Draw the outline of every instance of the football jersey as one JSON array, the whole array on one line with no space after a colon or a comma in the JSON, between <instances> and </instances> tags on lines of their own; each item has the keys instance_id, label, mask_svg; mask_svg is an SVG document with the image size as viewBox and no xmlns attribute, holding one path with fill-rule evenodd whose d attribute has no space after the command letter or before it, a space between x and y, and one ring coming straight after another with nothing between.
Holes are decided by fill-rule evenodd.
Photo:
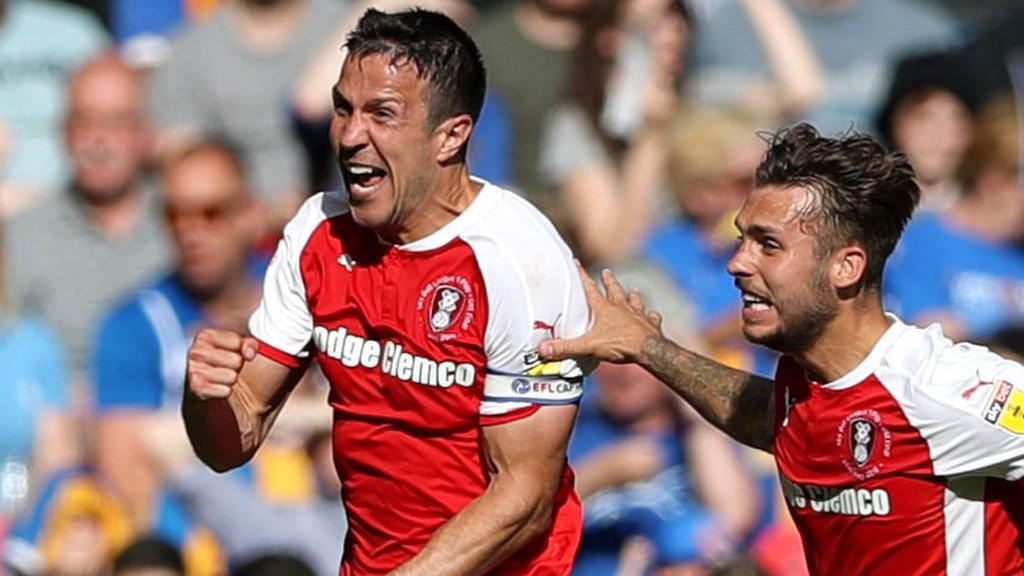
<instances>
[{"instance_id":1,"label":"football jersey","mask_svg":"<svg viewBox=\"0 0 1024 576\"><path fill-rule=\"evenodd\" d=\"M801 534L810 570L813 575L992 576L1024 573L1021 532L1024 521L1024 492L1020 481L1024 473L1024 368L981 347L947 340L937 325L922 330L895 320L861 364L838 380L825 384L808 381L792 357L781 359L776 378L776 430L774 448L786 500Z\"/></svg>"},{"instance_id":2,"label":"football jersey","mask_svg":"<svg viewBox=\"0 0 1024 576\"><path fill-rule=\"evenodd\" d=\"M571 337L584 332L590 311L570 252L545 217L517 195L486 183L466 211L429 236L405 245L388 245L371 230L356 225L339 195L330 192L311 197L288 225L267 274L262 303L249 322L262 354L287 366L300 366L307 354L315 355L330 383L329 402L335 412L334 451L350 525L341 574L384 574L413 557L442 525L485 491L489 480L488 462L482 442L482 427L528 417L544 404L575 403L582 392L582 374L573 362L542 364L535 348L550 337ZM579 543L582 513L567 465L556 499L552 529L494 569L495 574L568 574Z\"/></svg>"}]
</instances>

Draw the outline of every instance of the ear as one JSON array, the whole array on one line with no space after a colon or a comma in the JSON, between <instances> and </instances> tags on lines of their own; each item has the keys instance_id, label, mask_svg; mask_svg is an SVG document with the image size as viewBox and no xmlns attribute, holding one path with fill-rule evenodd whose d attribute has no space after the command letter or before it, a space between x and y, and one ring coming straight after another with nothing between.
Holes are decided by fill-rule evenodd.
<instances>
[{"instance_id":1,"label":"ear","mask_svg":"<svg viewBox=\"0 0 1024 576\"><path fill-rule=\"evenodd\" d=\"M862 281L867 267L867 254L863 248L856 245L841 248L835 251L830 258L830 279L833 285L840 291L848 289L856 285Z\"/></svg>"},{"instance_id":2,"label":"ear","mask_svg":"<svg viewBox=\"0 0 1024 576\"><path fill-rule=\"evenodd\" d=\"M269 230L272 223L272 218L269 209L264 201L256 198L254 194L250 194L244 209L246 234L254 246L262 236Z\"/></svg>"},{"instance_id":3,"label":"ear","mask_svg":"<svg viewBox=\"0 0 1024 576\"><path fill-rule=\"evenodd\" d=\"M435 136L438 142L436 157L439 164L446 164L463 152L472 132L474 124L472 118L467 113L446 119L435 130Z\"/></svg>"}]
</instances>

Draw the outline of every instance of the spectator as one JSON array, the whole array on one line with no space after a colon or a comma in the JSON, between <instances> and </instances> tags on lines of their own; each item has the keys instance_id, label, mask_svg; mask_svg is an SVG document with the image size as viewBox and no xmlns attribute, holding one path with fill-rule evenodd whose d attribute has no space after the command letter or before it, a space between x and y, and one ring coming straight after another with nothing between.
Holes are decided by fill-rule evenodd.
<instances>
[{"instance_id":1,"label":"spectator","mask_svg":"<svg viewBox=\"0 0 1024 576\"><path fill-rule=\"evenodd\" d=\"M54 472L77 463L80 456L70 417L63 354L56 337L46 325L37 318L19 314L10 300L4 273L0 268L0 363L4 368L4 386L0 387L0 405L4 407L0 422L0 533L40 487L39 482ZM0 260L3 246L0 242Z\"/></svg>"},{"instance_id":2,"label":"spectator","mask_svg":"<svg viewBox=\"0 0 1024 576\"><path fill-rule=\"evenodd\" d=\"M987 102L1014 89L1020 95L1024 81L1024 39L1019 31L1024 28L1024 8L1018 0L1009 0L1014 6L1002 6L1002 14L981 31L980 35L965 48L966 56L974 77L976 88L981 94L982 102Z\"/></svg>"},{"instance_id":3,"label":"spectator","mask_svg":"<svg viewBox=\"0 0 1024 576\"><path fill-rule=\"evenodd\" d=\"M693 62L698 65L691 75L691 95L698 106L728 106L749 109L769 117L785 118L799 115L818 104L825 91L825 74L808 38L786 0L712 0L715 4L709 4L697 12L698 17ZM748 69L747 59L756 60L763 66L755 73ZM750 36L726 40L728 34L741 32ZM718 45L723 41L729 43L725 46Z\"/></svg>"},{"instance_id":4,"label":"spectator","mask_svg":"<svg viewBox=\"0 0 1024 576\"><path fill-rule=\"evenodd\" d=\"M162 540L151 537L144 537L134 541L118 554L114 560L111 576L185 576L185 567L180 553L174 546Z\"/></svg>"},{"instance_id":5,"label":"spectator","mask_svg":"<svg viewBox=\"0 0 1024 576\"><path fill-rule=\"evenodd\" d=\"M100 23L84 10L58 2L31 0L0 0L0 90L0 132L6 132L10 141L4 176L6 183L0 204L20 208L39 199L41 195L54 193L68 176L69 166L60 142L60 121L65 112L64 85L70 72L95 55L107 44L107 37Z\"/></svg>"},{"instance_id":6,"label":"spectator","mask_svg":"<svg viewBox=\"0 0 1024 576\"><path fill-rule=\"evenodd\" d=\"M282 554L271 554L256 559L240 567L233 572L232 576L315 576L314 572L303 562L297 558Z\"/></svg>"},{"instance_id":7,"label":"spectator","mask_svg":"<svg viewBox=\"0 0 1024 576\"><path fill-rule=\"evenodd\" d=\"M473 141L480 155L509 154L513 187L525 195L544 212L551 214L560 202L545 183L538 169L541 152L541 140L550 110L555 107L566 93L572 66L572 54L583 32L579 18L591 0L517 0L502 4L484 16L471 32L478 45L487 68L490 98L485 104L479 123L481 131L489 131L488 124L500 122L509 127L513 133L502 139L509 145L508 149L498 150L488 141Z\"/></svg>"},{"instance_id":8,"label":"spectator","mask_svg":"<svg viewBox=\"0 0 1024 576\"><path fill-rule=\"evenodd\" d=\"M166 266L169 250L153 193L143 177L149 142L144 114L142 85L136 75L116 58L107 56L88 62L73 75L68 86L68 115L65 121L65 139L74 167L74 176L63 192L52 200L12 220L6 231L7 276L11 281L16 301L28 312L42 316L60 335L68 354L72 391L81 394L86 380L91 350L90 338L100 313L116 297Z\"/></svg>"},{"instance_id":9,"label":"spectator","mask_svg":"<svg viewBox=\"0 0 1024 576\"><path fill-rule=\"evenodd\" d=\"M608 262L634 256L648 234L662 198L666 126L680 107L680 79L689 27L687 13L678 0L592 0L582 19L582 31L572 78L571 99L551 115L540 160L547 177L556 186L566 214L552 214L556 223L563 223L577 243L577 253L587 261Z\"/></svg>"},{"instance_id":10,"label":"spectator","mask_svg":"<svg viewBox=\"0 0 1024 576\"><path fill-rule=\"evenodd\" d=\"M1021 200L1021 128L1013 100L1009 98L991 103L979 115L974 140L965 154L959 171L964 194L946 213L921 213L911 221L889 265L886 276L886 291L891 309L919 325L938 321L951 338L987 341L1001 329L1024 326L1024 253L1017 244L1024 233L1024 204Z\"/></svg>"},{"instance_id":11,"label":"spectator","mask_svg":"<svg viewBox=\"0 0 1024 576\"><path fill-rule=\"evenodd\" d=\"M307 395L305 406L290 404L283 412L273 433L250 466L228 474L217 474L205 467L194 457L179 416L170 415L151 421L143 435L149 457L161 468L171 489L180 497L196 520L211 529L223 545L230 565L238 566L270 552L285 552L309 565L316 576L337 576L346 528L344 510L339 498L340 484L333 463L329 417L324 416L322 396L313 407ZM289 458L289 437L305 438L302 455L290 454L301 473L289 477L291 496L287 499L267 492L266 485L270 475L278 474L282 457Z\"/></svg>"},{"instance_id":12,"label":"spectator","mask_svg":"<svg viewBox=\"0 0 1024 576\"><path fill-rule=\"evenodd\" d=\"M200 141L179 152L163 166L164 208L175 249L175 271L130 295L105 317L98 332L95 366L98 400L96 457L98 467L128 498L138 525L185 547L190 566L196 556L209 565L210 552L196 526L210 526L223 541L229 559L236 555L235 539L260 543L267 541L244 537L263 534L257 525L289 537L296 532L278 530L282 522L237 522L239 518L202 513L230 500L215 482L193 483L187 491L177 483L165 486L168 467L162 459L155 460L143 433L162 415L168 415L180 424L180 404L188 344L201 325L241 330L258 302L264 262L250 256L262 226L260 211L248 188L240 157L229 145L214 141ZM268 478L274 477L277 462L293 463L269 446L260 455ZM303 415L305 423L327 425L322 398L315 401L318 418ZM287 480L264 492L302 492L302 481L289 484ZM337 553L338 532L325 532L330 541L322 553ZM185 466L196 463L183 436ZM324 514L331 514L331 527L339 525L337 509L324 508ZM203 497L214 499L198 509L188 503ZM133 344L132 355L123 354L125 341ZM330 559L332 573L338 570L337 554ZM254 493L266 497L249 482L242 485ZM226 521L236 522L230 530L217 530ZM239 525L251 526L247 531L236 530ZM308 467L308 460L302 459L299 465Z\"/></svg>"},{"instance_id":13,"label":"spectator","mask_svg":"<svg viewBox=\"0 0 1024 576\"><path fill-rule=\"evenodd\" d=\"M570 445L569 458L577 474L577 489L585 502L584 540L574 573L578 576L634 573L644 575L653 564L659 569L700 569L706 560L720 561L734 553L734 545L747 536L759 514L760 504L756 486L736 446L681 408L652 376L636 367L604 364L595 371L581 407L579 421ZM686 300L659 268L636 261L618 269L624 284L641 291L665 312L669 330L683 341L700 346L690 320L692 311L679 303ZM634 539L639 537L645 545L638 545Z\"/></svg>"},{"instance_id":14,"label":"spectator","mask_svg":"<svg viewBox=\"0 0 1024 576\"><path fill-rule=\"evenodd\" d=\"M165 211L175 251L175 271L138 291L119 304L99 325L94 362L97 392L96 460L98 467L126 497L139 526L152 529L159 500L159 476L147 461L141 445L141 427L158 411L177 412L182 397L187 347L197 329L205 324L240 330L260 299L259 272L251 273L252 261L250 255L260 231L260 212L249 192L240 158L227 146L213 142L199 142L168 161L162 172ZM124 354L124 346L130 341L134 353Z\"/></svg>"},{"instance_id":15,"label":"spectator","mask_svg":"<svg viewBox=\"0 0 1024 576\"><path fill-rule=\"evenodd\" d=\"M971 73L959 52L925 54L904 59L897 65L892 85L877 122L879 132L890 146L905 153L913 166L923 190L919 210L944 210L949 208L961 194L955 172L963 153L971 139L973 120L979 98Z\"/></svg>"},{"instance_id":16,"label":"spectator","mask_svg":"<svg viewBox=\"0 0 1024 576\"><path fill-rule=\"evenodd\" d=\"M747 344L740 331L733 280L724 266L735 250L736 234L732 220L751 188L754 171L763 153L764 146L755 133L763 124L751 114L731 109L694 109L681 116L673 126L669 146L668 174L670 182L683 214L653 231L643 252L648 260L663 267L692 300L695 307L695 321L711 355L727 363L766 374L774 368L773 355Z\"/></svg>"},{"instance_id":17,"label":"spectator","mask_svg":"<svg viewBox=\"0 0 1024 576\"><path fill-rule=\"evenodd\" d=\"M289 91L309 56L333 31L342 14L344 3L331 0L241 0L221 6L209 21L190 25L173 42L171 60L154 74L150 95L151 109L159 129L158 150L164 158L189 142L206 136L219 137L238 143L254 190L270 209L272 228L281 225L295 210L309 191L309 170L300 142L291 130L288 101Z\"/></svg>"},{"instance_id":18,"label":"spectator","mask_svg":"<svg viewBox=\"0 0 1024 576\"><path fill-rule=\"evenodd\" d=\"M171 38L179 28L193 21L204 21L210 17L218 4L225 0L105 0L109 5L109 21L114 39L118 45L124 58L140 69L153 69L165 64L171 53Z\"/></svg>"},{"instance_id":19,"label":"spectator","mask_svg":"<svg viewBox=\"0 0 1024 576\"><path fill-rule=\"evenodd\" d=\"M32 576L106 576L114 558L133 538L135 533L126 511L112 489L86 469L60 471L52 476L14 526L5 555L5 564L17 574Z\"/></svg>"},{"instance_id":20,"label":"spectator","mask_svg":"<svg viewBox=\"0 0 1024 576\"><path fill-rule=\"evenodd\" d=\"M661 568L676 565L698 566L730 556L758 519L759 501L756 484L741 463L739 448L696 418L687 416L653 377L637 367L604 364L594 372L595 392L588 399L597 406L584 404L570 450L570 459L578 472L577 486L585 502L584 538L574 575L609 575L620 562L619 553L630 537L641 536L653 544L654 564Z\"/></svg>"},{"instance_id":21,"label":"spectator","mask_svg":"<svg viewBox=\"0 0 1024 576\"><path fill-rule=\"evenodd\" d=\"M787 2L820 67L823 78L823 91L805 87L817 82L806 78L797 82L780 82L792 62L778 47L787 38L779 36L769 41L767 34L773 29L764 25L766 19L757 17L755 10L763 10L764 0L722 0L698 26L695 51L698 71L693 85L702 102L729 105L753 100L782 102L782 113L811 121L824 132L872 129L871 114L879 108L894 62L907 53L945 47L957 40L956 24L940 9L911 0L791 0ZM764 91L763 86L781 85L804 88ZM791 98L790 94L807 94L816 96ZM764 92L767 97L753 97Z\"/></svg>"}]
</instances>

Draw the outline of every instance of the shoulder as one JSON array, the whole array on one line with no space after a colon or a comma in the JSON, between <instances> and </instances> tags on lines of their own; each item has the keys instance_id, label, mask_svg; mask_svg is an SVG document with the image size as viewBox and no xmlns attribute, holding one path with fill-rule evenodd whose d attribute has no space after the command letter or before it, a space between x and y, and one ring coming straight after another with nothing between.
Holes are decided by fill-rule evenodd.
<instances>
[{"instance_id":1,"label":"shoulder","mask_svg":"<svg viewBox=\"0 0 1024 576\"><path fill-rule=\"evenodd\" d=\"M878 372L879 377L898 398L907 410L926 416L935 410L936 406L981 412L981 406L990 395L990 389L1000 380L1011 380L1019 386L1024 386L1024 369L1020 364L1006 359L985 347L966 342L954 342L945 336L937 323L925 328L905 325L900 336L887 354Z\"/></svg>"},{"instance_id":2,"label":"shoulder","mask_svg":"<svg viewBox=\"0 0 1024 576\"><path fill-rule=\"evenodd\" d=\"M649 250L673 252L677 252L686 257L698 250L703 251L703 245L692 226L686 221L682 219L677 220L666 223L654 229L650 235L647 244Z\"/></svg>"},{"instance_id":3,"label":"shoulder","mask_svg":"<svg viewBox=\"0 0 1024 576\"><path fill-rule=\"evenodd\" d=\"M4 251L8 257L16 259L33 254L38 254L40 250L45 251L49 248L68 245L70 238L76 237L80 234L81 226L75 213L76 208L67 197L68 191L59 191L50 200L30 208L4 223L3 229L5 242ZM54 231L61 230L60 234Z\"/></svg>"},{"instance_id":4,"label":"shoulder","mask_svg":"<svg viewBox=\"0 0 1024 576\"><path fill-rule=\"evenodd\" d=\"M894 252L894 262L910 254L916 257L934 255L934 244L939 243L946 244L959 241L953 230L943 222L940 215L930 212L923 212L915 216L907 225ZM890 269L899 268L890 265Z\"/></svg>"},{"instance_id":5,"label":"shoulder","mask_svg":"<svg viewBox=\"0 0 1024 576\"><path fill-rule=\"evenodd\" d=\"M4 330L0 333L4 340L16 343L19 349L29 348L34 349L55 349L59 347L56 335L52 328L40 317L33 315L26 315L19 317L15 317L10 325L0 327Z\"/></svg>"},{"instance_id":6,"label":"shoulder","mask_svg":"<svg viewBox=\"0 0 1024 576\"><path fill-rule=\"evenodd\" d=\"M52 230L52 226L58 215L65 209L63 199L59 197L66 193L62 191L58 191L51 200L31 207L15 216L5 223L7 230L6 235L13 238L33 234L37 234L46 229Z\"/></svg>"},{"instance_id":7,"label":"shoulder","mask_svg":"<svg viewBox=\"0 0 1024 576\"><path fill-rule=\"evenodd\" d=\"M129 334L135 337L152 331L147 322L144 310L145 301L152 298L154 289L150 287L137 290L119 300L102 316L99 326L99 337L100 341L112 338L122 338Z\"/></svg>"},{"instance_id":8,"label":"shoulder","mask_svg":"<svg viewBox=\"0 0 1024 576\"><path fill-rule=\"evenodd\" d=\"M12 3L12 17L20 20L23 24L47 26L51 33L97 36L104 36L102 25L96 17L86 9L61 2L59 3L52 0Z\"/></svg>"},{"instance_id":9,"label":"shoulder","mask_svg":"<svg viewBox=\"0 0 1024 576\"><path fill-rule=\"evenodd\" d=\"M916 18L919 25L931 25L952 28L954 24L952 16L944 9L932 3L928 3L918 0L874 0L873 4L882 12L892 15L907 16Z\"/></svg>"},{"instance_id":10,"label":"shoulder","mask_svg":"<svg viewBox=\"0 0 1024 576\"><path fill-rule=\"evenodd\" d=\"M571 252L550 221L535 207L519 195L494 185L487 184L483 193L489 194L487 212L460 236L474 249L480 264L505 273L517 272L528 286L547 283L553 274L573 271L573 260ZM491 264L501 264L495 268Z\"/></svg>"},{"instance_id":11,"label":"shoulder","mask_svg":"<svg viewBox=\"0 0 1024 576\"><path fill-rule=\"evenodd\" d=\"M489 184L485 190L488 204L486 212L460 235L473 251L487 293L489 316L489 335L519 341L534 335L534 321L543 322L555 335L574 336L585 331L588 314L582 283L576 271L571 252L550 223L537 209L520 196Z\"/></svg>"},{"instance_id":12,"label":"shoulder","mask_svg":"<svg viewBox=\"0 0 1024 576\"><path fill-rule=\"evenodd\" d=\"M283 234L286 241L297 245L293 247L301 250L315 231L326 221L346 217L349 212L348 203L341 193L333 191L317 193L307 199L292 218L285 226Z\"/></svg>"},{"instance_id":13,"label":"shoulder","mask_svg":"<svg viewBox=\"0 0 1024 576\"><path fill-rule=\"evenodd\" d=\"M206 20L190 22L176 30L173 40L173 47L178 48L194 48L216 42L225 43L230 37L230 32L225 11L231 8L222 6L217 8L211 16Z\"/></svg>"},{"instance_id":14,"label":"shoulder","mask_svg":"<svg viewBox=\"0 0 1024 576\"><path fill-rule=\"evenodd\" d=\"M473 27L472 31L474 38L481 47L488 45L515 27L513 10L510 3L498 6L485 12Z\"/></svg>"}]
</instances>

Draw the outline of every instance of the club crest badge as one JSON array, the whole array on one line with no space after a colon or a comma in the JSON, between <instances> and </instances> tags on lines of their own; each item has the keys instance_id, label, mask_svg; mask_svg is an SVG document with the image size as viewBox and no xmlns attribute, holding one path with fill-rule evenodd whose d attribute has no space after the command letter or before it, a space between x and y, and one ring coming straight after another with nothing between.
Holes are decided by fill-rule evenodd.
<instances>
[{"instance_id":1,"label":"club crest badge","mask_svg":"<svg viewBox=\"0 0 1024 576\"><path fill-rule=\"evenodd\" d=\"M857 418L850 422L849 439L849 444L851 455L857 466L863 467L870 459L874 449L876 429L875 424L868 420L863 418Z\"/></svg>"},{"instance_id":2,"label":"club crest badge","mask_svg":"<svg viewBox=\"0 0 1024 576\"><path fill-rule=\"evenodd\" d=\"M471 324L475 309L475 302L471 284L464 277L448 274L429 283L421 290L417 305L427 337L433 340L443 342L457 337L458 333L465 330Z\"/></svg>"},{"instance_id":3,"label":"club crest badge","mask_svg":"<svg viewBox=\"0 0 1024 576\"><path fill-rule=\"evenodd\" d=\"M844 418L838 427L838 432L835 440L841 462L848 472L856 478L861 480L878 475L886 464L885 460L891 456L892 444L892 433L883 425L881 413L872 409L856 410Z\"/></svg>"}]
</instances>

